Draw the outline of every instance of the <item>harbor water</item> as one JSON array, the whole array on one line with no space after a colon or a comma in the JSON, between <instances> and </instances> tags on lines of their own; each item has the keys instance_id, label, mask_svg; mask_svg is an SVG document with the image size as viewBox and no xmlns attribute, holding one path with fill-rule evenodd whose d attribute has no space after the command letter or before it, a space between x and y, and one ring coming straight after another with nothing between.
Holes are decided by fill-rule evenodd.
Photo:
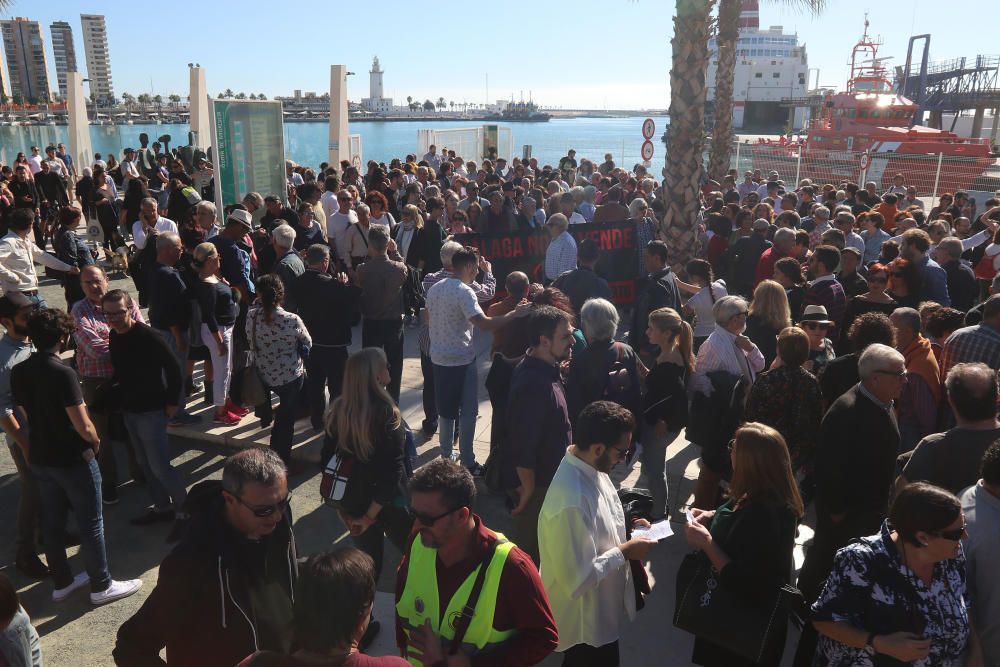
<instances>
[{"instance_id":1,"label":"harbor water","mask_svg":"<svg viewBox=\"0 0 1000 667\"><path fill-rule=\"evenodd\" d=\"M546 122L497 123L512 130L513 155L520 156L524 145L531 145L532 155L542 164L554 165L572 148L577 150L577 160L586 157L598 163L603 161L605 153L611 153L616 164L630 168L641 161L640 151L643 140L641 132L643 117L623 118L555 118ZM417 152L417 134L419 129L474 128L488 123L481 120L352 122L348 132L362 136L362 158L385 161ZM93 150L105 156L110 153L120 159L124 147L139 147L139 134L146 133L152 141L165 133L172 137L171 146L187 144L188 126L175 124L134 124L136 125L90 126ZM328 159L329 128L327 122L290 122L284 124L285 155L298 163L313 167ZM30 145L43 146L67 141L68 132L65 126L0 126L0 163L9 164L20 150L29 155ZM655 116L656 130L653 138L654 150L653 165L663 165L664 147L659 138L666 128L666 118Z\"/></svg>"}]
</instances>

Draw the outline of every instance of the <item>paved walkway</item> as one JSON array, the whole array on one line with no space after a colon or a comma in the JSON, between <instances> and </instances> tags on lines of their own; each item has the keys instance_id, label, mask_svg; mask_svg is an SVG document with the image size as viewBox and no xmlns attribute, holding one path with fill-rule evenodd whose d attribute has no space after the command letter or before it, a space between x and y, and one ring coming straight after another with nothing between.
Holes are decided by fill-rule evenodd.
<instances>
[{"instance_id":1,"label":"paved walkway","mask_svg":"<svg viewBox=\"0 0 1000 667\"><path fill-rule=\"evenodd\" d=\"M129 526L128 519L141 513L149 501L144 490L128 480L121 488L121 504L105 508L105 526L111 572L117 578L143 578L143 590L131 598L95 610L82 593L59 605L51 602L51 581L31 582L12 568L14 528L12 519L0 523L0 569L12 578L42 638L45 664L50 667L101 667L114 664L110 656L118 626L138 608L155 584L158 566L170 547L165 543L166 527L142 529ZM671 667L690 664L691 636L672 628L675 572L680 561L689 550L681 535L672 536L653 549L648 567L653 590L645 608L623 634L622 665L626 667L652 665ZM197 396L190 409L204 418L200 425L172 430L173 464L185 475L189 486L201 480L220 477L223 460L234 448L267 443L270 429L261 431L252 417L231 428L211 424L211 409ZM292 507L300 554L309 555L348 538L336 514L319 503L319 473L312 469L289 480L294 493ZM406 421L416 428L419 463L426 462L438 454L437 438L425 441L418 431L422 416L420 389L422 385L415 330L408 330L400 406ZM683 508L689 499L698 470L698 449L680 437L668 449L669 490L675 530L682 530ZM371 653L379 655L395 654L392 618L394 568L386 567L378 586L375 613L384 628ZM483 384L488 366L485 353L480 360L480 411L475 444L478 461L485 461L489 446L490 405ZM6 517L12 517L19 485L7 448L0 448L0 504ZM492 528L503 531L510 523L502 498L483 491L475 507ZM307 419L297 424L293 457L318 462L321 436L313 432ZM615 480L626 486L638 484L638 466L613 471ZM47 284L42 292L52 306L65 306L60 288ZM82 559L73 547L70 562L75 571L82 569ZM489 338L476 336L477 349L488 352ZM400 557L389 543L385 562L392 563ZM116 279L112 286L132 290L129 279ZM559 656L551 656L543 665L559 665ZM810 535L808 528L802 528L800 540ZM354 350L359 347L360 333L356 332ZM797 562L801 563L801 551L797 549Z\"/></svg>"}]
</instances>

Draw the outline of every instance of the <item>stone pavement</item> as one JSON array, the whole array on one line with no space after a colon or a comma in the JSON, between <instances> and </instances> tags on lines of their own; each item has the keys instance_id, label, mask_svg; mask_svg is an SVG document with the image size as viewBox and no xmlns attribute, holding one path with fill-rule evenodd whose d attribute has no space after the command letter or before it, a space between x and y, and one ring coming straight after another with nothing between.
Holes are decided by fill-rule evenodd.
<instances>
[{"instance_id":1,"label":"stone pavement","mask_svg":"<svg viewBox=\"0 0 1000 667\"><path fill-rule=\"evenodd\" d=\"M111 654L117 629L141 604L155 584L159 563L170 549L164 540L167 527L137 528L128 525L128 519L142 513L149 501L145 491L129 480L121 486L121 504L105 508L105 527L111 573L116 578L143 578L144 587L135 597L94 609L82 593L59 605L51 602L51 581L31 582L13 569L14 512L19 484L7 448L0 448L0 505L9 519L0 523L0 569L13 580L41 636L45 663L50 667L100 667L113 664ZM653 588L646 605L622 637L622 666L651 665L670 667L690 664L691 636L672 627L675 572L688 549L680 533L654 547L647 568ZM191 486L200 480L220 477L223 459L237 447L268 443L269 429L261 431L251 416L235 427L224 427L210 423L211 412L198 395L189 408L204 417L201 425L172 430L173 462ZM337 515L319 502L319 473L310 466L306 472L290 479L295 530L300 554L309 555L349 538ZM419 463L424 463L438 454L437 438L425 441L419 431L422 414L420 391L422 385L415 331L408 329L400 406L405 418L416 429ZM674 530L682 532L683 512L698 473L698 449L681 436L668 449L668 478ZM386 567L379 583L374 613L384 628L371 652L378 655L395 654L392 618L394 568ZM475 445L478 461L484 462L489 449L490 404L483 385L488 367L489 337L477 335L476 342L480 355L480 409ZM476 509L490 527L502 531L509 526L509 516L502 498L481 490ZM313 432L307 419L298 422L293 457L318 462L321 436ZM638 485L638 465L614 471L613 478L624 486ZM60 287L46 284L41 291L52 307L65 307ZM75 572L83 568L78 548L72 548L70 562ZM134 291L128 278L112 279L112 286ZM397 562L399 556L392 545L387 543L386 563ZM560 657L552 655L543 665L559 665ZM800 532L800 542L812 534L805 526ZM355 332L353 350L360 347L360 332ZM801 564L801 548L796 552L796 563ZM790 644L798 635L790 631ZM784 664L790 664L789 650Z\"/></svg>"}]
</instances>

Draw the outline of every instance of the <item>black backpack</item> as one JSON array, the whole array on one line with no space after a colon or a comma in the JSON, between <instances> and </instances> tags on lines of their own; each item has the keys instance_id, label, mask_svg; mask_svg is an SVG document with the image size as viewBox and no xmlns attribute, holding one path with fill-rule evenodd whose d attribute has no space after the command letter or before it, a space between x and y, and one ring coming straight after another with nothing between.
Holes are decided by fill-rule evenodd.
<instances>
[{"instance_id":1,"label":"black backpack","mask_svg":"<svg viewBox=\"0 0 1000 667\"><path fill-rule=\"evenodd\" d=\"M613 402L629 409L634 413L639 406L641 398L636 388L639 386L638 379L633 377L634 365L630 365L625 362L625 345L619 342L613 342L608 351L608 361L604 387L602 392L601 399Z\"/></svg>"},{"instance_id":2,"label":"black backpack","mask_svg":"<svg viewBox=\"0 0 1000 667\"><path fill-rule=\"evenodd\" d=\"M402 296L404 311L414 310L415 311L425 307L426 303L426 295L422 283L422 278L420 270L412 266L408 266L407 275L404 283L402 287Z\"/></svg>"}]
</instances>

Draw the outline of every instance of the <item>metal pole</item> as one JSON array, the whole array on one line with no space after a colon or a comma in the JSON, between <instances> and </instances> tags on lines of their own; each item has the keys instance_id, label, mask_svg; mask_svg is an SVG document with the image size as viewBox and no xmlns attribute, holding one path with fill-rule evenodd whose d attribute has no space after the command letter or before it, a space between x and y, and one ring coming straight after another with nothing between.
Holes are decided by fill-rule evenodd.
<instances>
[{"instance_id":1,"label":"metal pole","mask_svg":"<svg viewBox=\"0 0 1000 667\"><path fill-rule=\"evenodd\" d=\"M797 188L800 181L801 162L802 158L803 147L800 144L798 151L797 163L796 168L796 175L794 183L793 188Z\"/></svg>"},{"instance_id":2,"label":"metal pole","mask_svg":"<svg viewBox=\"0 0 1000 667\"><path fill-rule=\"evenodd\" d=\"M739 163L740 156L740 141L737 135L736 142L736 148L735 167L737 170L737 177L741 176L740 175L740 161Z\"/></svg>"},{"instance_id":3,"label":"metal pole","mask_svg":"<svg viewBox=\"0 0 1000 667\"><path fill-rule=\"evenodd\" d=\"M621 167L625 169L625 141L626 140L622 139L621 160Z\"/></svg>"},{"instance_id":4,"label":"metal pole","mask_svg":"<svg viewBox=\"0 0 1000 667\"><path fill-rule=\"evenodd\" d=\"M943 158L943 152L940 152L935 177L933 191L930 195L934 198L938 197L937 196L939 183Z\"/></svg>"}]
</instances>

